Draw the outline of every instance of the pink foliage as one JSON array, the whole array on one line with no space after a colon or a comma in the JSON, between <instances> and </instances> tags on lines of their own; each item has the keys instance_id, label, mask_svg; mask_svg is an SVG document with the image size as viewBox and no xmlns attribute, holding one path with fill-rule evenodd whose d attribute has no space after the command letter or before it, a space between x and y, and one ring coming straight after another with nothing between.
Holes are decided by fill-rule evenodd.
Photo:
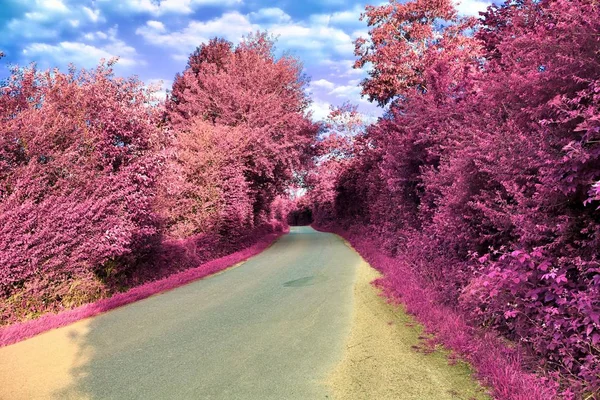
<instances>
[{"instance_id":1,"label":"pink foliage","mask_svg":"<svg viewBox=\"0 0 600 400\"><path fill-rule=\"evenodd\" d=\"M227 133L227 139L219 139L222 145L232 151L230 159L238 161L235 165L230 163L232 177L231 184L234 189L239 184L248 186L243 190L248 199L234 200L238 202L249 201L252 208L253 224L270 213L270 205L277 195L283 194L286 188L293 180L295 171L302 170L310 159L310 150L318 129L311 121L307 113L309 101L305 88L307 83L302 73L302 67L298 60L290 56L274 57L274 43L265 33L257 33L246 38L237 46L222 39L214 39L202 45L190 56L186 70L175 78L171 98L167 103L167 117L177 132L184 136L202 121L205 130L213 124L216 138ZM232 208L226 217L238 222L241 208ZM240 173L245 182L237 182Z\"/></svg>"},{"instance_id":2,"label":"pink foliage","mask_svg":"<svg viewBox=\"0 0 600 400\"><path fill-rule=\"evenodd\" d=\"M365 239L365 232L345 230L334 227L333 231L347 239L360 254L374 267L381 271L386 276L375 282L387 296L402 303L408 312L416 316L417 320L425 325L427 332L435 334L436 341L441 343L475 367L477 375L483 384L491 388L495 398L505 400L552 399L556 394L556 385L550 381L526 371L522 368L522 353L517 349L511 349L493 335L479 333L465 321L465 317L458 311L440 302L439 295L435 289L427 285L403 259L389 256L382 253L378 243Z\"/></svg>"},{"instance_id":3,"label":"pink foliage","mask_svg":"<svg viewBox=\"0 0 600 400\"><path fill-rule=\"evenodd\" d=\"M311 122L306 111L309 103L299 61L290 57L274 58L272 41L264 34L250 35L238 47L218 38L202 46L191 56L187 70L175 80L172 98L165 104L156 101L152 91L135 78L125 79L112 76L112 60L93 71L40 72L32 68L15 71L0 91L0 247L0 322L4 324L35 318L46 312L58 312L101 299L176 273L251 245L260 235L267 235L284 227L289 209L283 199L286 186L294 180L294 172L304 167L310 159L311 146L318 127Z\"/></svg>"},{"instance_id":4,"label":"pink foliage","mask_svg":"<svg viewBox=\"0 0 600 400\"><path fill-rule=\"evenodd\" d=\"M363 93L381 104L390 104L390 110L356 142L352 157L336 164L335 175L316 169L316 191L313 207L318 223L353 229L376 238L376 244L396 260L385 272L384 286L393 294L402 293L407 268L418 277L426 296L452 309L468 326L503 336L529 355L520 362L560 381L563 397L589 396L600 391L600 292L600 216L598 182L600 178L600 21L597 3L585 0L521 0L489 8L478 23L458 18L447 1L412 1L367 8L365 16L371 27L369 40L357 40L358 67L371 62L370 76L363 82ZM501 398L511 398L511 382L500 379L492 383ZM473 359L482 374L482 361L490 356L483 353ZM462 331L457 330L442 341L452 343ZM422 317L427 324L435 324L434 317ZM318 192L327 187L328 198ZM429 313L418 308L415 314Z\"/></svg>"},{"instance_id":5,"label":"pink foliage","mask_svg":"<svg viewBox=\"0 0 600 400\"><path fill-rule=\"evenodd\" d=\"M434 89L438 80L437 75L441 73L447 82L451 82L454 75L460 76L466 60L473 58L475 50L474 39L462 33L474 25L474 19L459 18L451 0L415 0L406 2L391 1L387 4L379 6L368 5L361 18L366 20L370 28L369 39L360 38L355 41L355 53L358 57L354 67L359 68L372 63L368 78L363 81L363 94L383 105L400 96L411 94L416 90L422 92ZM436 24L443 20L446 27L442 30L436 29Z\"/></svg>"},{"instance_id":6,"label":"pink foliage","mask_svg":"<svg viewBox=\"0 0 600 400\"><path fill-rule=\"evenodd\" d=\"M110 63L91 71L63 73L57 71L39 72L32 68L14 72L0 93L0 251L0 295L4 297L22 289L33 295L42 290L57 298L77 296L64 282L72 276L105 278L128 269L155 246L158 236L158 218L152 209L159 164L158 152L165 139L157 127L157 109L151 106L152 94L145 89L139 80L113 78ZM30 311L36 313L36 307L57 300L50 297L30 306ZM46 291L52 285L58 286L56 291Z\"/></svg>"},{"instance_id":7,"label":"pink foliage","mask_svg":"<svg viewBox=\"0 0 600 400\"><path fill-rule=\"evenodd\" d=\"M334 204L336 196L335 186L341 174L353 158L355 152L360 152L362 134L365 128L365 124L356 106L348 103L338 107L330 106L330 112L326 120L322 122L321 133L314 146L315 160L313 167L305 177L303 184L309 191L301 207L311 206L316 219L322 222L333 214Z\"/></svg>"},{"instance_id":8,"label":"pink foliage","mask_svg":"<svg viewBox=\"0 0 600 400\"><path fill-rule=\"evenodd\" d=\"M162 215L169 216L166 222L168 231L172 237L182 238L201 233L220 233L225 236L242 233L252 228L255 220L249 184L245 178L243 160L245 148L249 138L244 136L239 128L222 125L214 125L201 120L197 120L190 124L189 130L182 130L175 135L163 180L162 190L159 199L159 207Z\"/></svg>"}]
</instances>

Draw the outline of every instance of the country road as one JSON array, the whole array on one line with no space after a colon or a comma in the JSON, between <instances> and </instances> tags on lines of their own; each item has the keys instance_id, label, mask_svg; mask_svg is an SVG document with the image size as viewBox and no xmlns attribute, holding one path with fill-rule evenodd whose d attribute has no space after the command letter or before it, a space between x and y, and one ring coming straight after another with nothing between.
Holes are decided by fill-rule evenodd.
<instances>
[{"instance_id":1,"label":"country road","mask_svg":"<svg viewBox=\"0 0 600 400\"><path fill-rule=\"evenodd\" d=\"M406 394L413 390L418 394L424 384L441 398L457 398L453 394L471 384L467 369L452 370L441 378L435 368L445 371L448 367L444 359L425 361L412 349L410 340L396 334L397 328L387 321L394 317L381 310L387 306L374 295L368 294L368 314L360 320L374 316L379 320L369 320L368 330L378 324L389 330L386 337L353 330L353 308L358 272L363 260L336 235L318 232L308 227L298 227L280 239L270 248L236 268L66 327L54 330L17 344L0 349L0 399L270 399L323 399L331 397L331 389L326 382L333 370L342 371L343 376L336 378L346 390L356 384L356 379L349 383L343 383L353 372L339 366L346 350L347 339L368 343L360 337L372 338L373 344L406 359L406 372L427 381L414 389L399 388ZM456 383L457 389L448 389L452 396L442 396L442 390L429 381L442 386ZM406 347L405 354L394 350L397 342ZM375 367L369 367L376 380L382 376ZM397 370L379 364L389 375ZM453 382L452 374L467 381ZM372 291L367 280L363 290ZM390 375L385 380L402 380ZM355 398L371 398L367 393Z\"/></svg>"},{"instance_id":2,"label":"country road","mask_svg":"<svg viewBox=\"0 0 600 400\"><path fill-rule=\"evenodd\" d=\"M15 398L191 399L312 399L325 398L326 392L321 381L339 357L350 326L352 286L359 257L334 235L319 233L309 228L294 228L291 234L284 236L268 250L249 260L242 266L150 298L0 350L0 397L7 400ZM10 384L16 380L25 380L22 388ZM15 391L6 393L7 387Z\"/></svg>"}]
</instances>

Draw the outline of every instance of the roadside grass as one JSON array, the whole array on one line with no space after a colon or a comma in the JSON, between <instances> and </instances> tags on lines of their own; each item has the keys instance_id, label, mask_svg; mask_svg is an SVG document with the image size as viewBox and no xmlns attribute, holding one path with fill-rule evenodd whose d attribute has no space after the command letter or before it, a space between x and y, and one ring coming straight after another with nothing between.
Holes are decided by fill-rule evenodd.
<instances>
[{"instance_id":1,"label":"roadside grass","mask_svg":"<svg viewBox=\"0 0 600 400\"><path fill-rule=\"evenodd\" d=\"M406 313L401 305L393 305L386 302L372 282L382 275L363 261L358 269L354 292L354 310L350 335L343 358L331 374L328 383L334 399L391 399L416 400L429 399L444 400L448 399L481 400L490 399L486 390L473 378L473 371L468 364L456 359L451 352L432 342L422 326L417 323L414 318Z\"/></svg>"},{"instance_id":2,"label":"roadside grass","mask_svg":"<svg viewBox=\"0 0 600 400\"><path fill-rule=\"evenodd\" d=\"M348 230L337 227L330 227L327 231L338 234L373 267L384 275L375 282L389 301L398 304L402 303L407 313L411 315L430 332L435 335L435 343L440 343L459 357L471 365L479 382L490 390L492 397L499 400L547 400L557 398L558 385L554 378L537 369L533 358L521 347L507 342L492 331L478 328L469 325L466 320L467 316L460 311L438 300L436 291L419 278L401 257L392 257L382 250L382 245L367 238L364 232Z\"/></svg>"}]
</instances>

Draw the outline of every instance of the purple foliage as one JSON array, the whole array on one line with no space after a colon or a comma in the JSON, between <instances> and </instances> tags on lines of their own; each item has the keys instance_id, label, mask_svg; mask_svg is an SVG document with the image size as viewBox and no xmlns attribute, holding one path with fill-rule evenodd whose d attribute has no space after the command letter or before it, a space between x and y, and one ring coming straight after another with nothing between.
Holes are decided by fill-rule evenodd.
<instances>
[{"instance_id":1,"label":"purple foliage","mask_svg":"<svg viewBox=\"0 0 600 400\"><path fill-rule=\"evenodd\" d=\"M422 280L406 262L403 258L391 257L381 252L379 243L365 238L365 232L330 227L326 229L346 238L368 263L383 273L384 277L375 282L389 298L396 302L401 302L409 313L415 315L418 321L426 327L427 332L435 335L435 341L443 344L456 355L470 363L476 370L477 376L483 384L491 388L494 397L501 400L550 399L556 397L557 385L549 379L540 377L523 369L523 353L520 349L509 347L494 335L480 332L468 324L464 315L452 307L442 303L438 292Z\"/></svg>"},{"instance_id":2,"label":"purple foliage","mask_svg":"<svg viewBox=\"0 0 600 400\"><path fill-rule=\"evenodd\" d=\"M157 110L149 105L153 95L145 89L140 81L114 78L110 63L91 71L63 73L57 72L39 72L32 68L14 72L0 94L0 249L0 296L5 299L18 292L8 303L29 302L30 298L38 298L28 304L29 314L43 313L45 305L63 301L77 303L102 295L101 281L109 276L126 271L155 246L159 237L158 218L152 209L160 159L158 151L165 138L156 126ZM8 306L1 310L2 324L12 317ZM83 286L72 285L74 277L81 277Z\"/></svg>"},{"instance_id":3,"label":"purple foliage","mask_svg":"<svg viewBox=\"0 0 600 400\"><path fill-rule=\"evenodd\" d=\"M600 22L597 3L585 0L520 0L489 8L478 22L457 19L448 9L449 1L432 2L417 0L367 8L366 16L372 41L357 41L358 64L373 63L369 78L363 84L363 93L382 103L390 103L389 112L363 134L363 145L356 147L351 157L340 162L335 175L320 181L311 195L317 223L359 231L374 238L376 244L397 260L394 267L385 268L385 285L393 295L402 286L407 267L416 275L435 301L452 309L471 327L498 334L534 357L539 371L560 381L564 397L591 396L600 392L600 165ZM396 69L406 72L407 80L393 80ZM431 15L445 15L449 24L438 24ZM472 26L475 34L463 34L459 27ZM494 387L510 388L508 382L497 381Z\"/></svg>"},{"instance_id":4,"label":"purple foliage","mask_svg":"<svg viewBox=\"0 0 600 400\"><path fill-rule=\"evenodd\" d=\"M275 58L272 40L265 34L251 35L233 49L218 39L200 47L190 58L190 66L178 80L166 108L139 79L114 77L111 60L90 71L39 71L34 68L14 69L5 86L0 89L0 292L0 325L31 319L48 312L58 312L98 300L237 251L285 226L287 210L281 198L296 169L304 165L317 128L305 114L309 103L299 62L291 57ZM218 91L216 104L224 108L215 111L213 102Z\"/></svg>"}]
</instances>

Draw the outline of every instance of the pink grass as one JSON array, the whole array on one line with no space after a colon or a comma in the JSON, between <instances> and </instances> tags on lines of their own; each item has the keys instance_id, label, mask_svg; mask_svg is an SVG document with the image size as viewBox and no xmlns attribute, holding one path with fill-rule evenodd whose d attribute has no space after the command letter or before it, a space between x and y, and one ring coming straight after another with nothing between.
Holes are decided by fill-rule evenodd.
<instances>
[{"instance_id":1,"label":"pink grass","mask_svg":"<svg viewBox=\"0 0 600 400\"><path fill-rule=\"evenodd\" d=\"M116 294L111 297L107 298L56 314L46 314L37 319L14 324L0 328L0 348L26 339L47 331L73 323L146 298L159 293L173 289L218 272L258 254L267 248L277 239L287 232L275 232L264 236L251 246L223 257L206 262L197 267L173 274L165 278L138 286L126 292Z\"/></svg>"},{"instance_id":2,"label":"pink grass","mask_svg":"<svg viewBox=\"0 0 600 400\"><path fill-rule=\"evenodd\" d=\"M484 386L488 388L497 400L548 400L557 398L557 385L553 381L536 375L525 370L522 353L518 349L509 347L491 332L483 332L469 326L460 312L436 301L437 296L434 291L422 284L408 266L403 263L401 259L386 256L375 242L365 239L359 235L338 228L314 228L335 233L348 240L367 262L384 274L383 278L375 282L390 300L402 303L408 313L414 315L419 322L425 326L426 331L435 335L436 340L471 365L476 370L476 376Z\"/></svg>"}]
</instances>

